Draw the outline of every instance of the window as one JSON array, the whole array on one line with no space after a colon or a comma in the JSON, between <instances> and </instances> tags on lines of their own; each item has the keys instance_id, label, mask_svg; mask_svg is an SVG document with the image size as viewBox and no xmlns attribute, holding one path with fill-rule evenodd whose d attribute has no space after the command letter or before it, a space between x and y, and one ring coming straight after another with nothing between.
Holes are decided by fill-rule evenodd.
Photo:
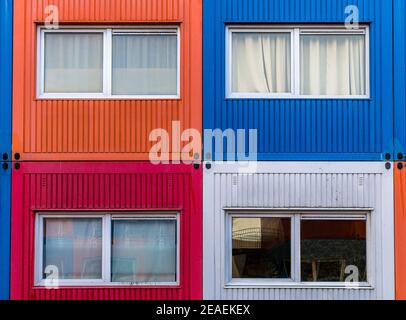
<instances>
[{"instance_id":1,"label":"window","mask_svg":"<svg viewBox=\"0 0 406 320\"><path fill-rule=\"evenodd\" d=\"M38 41L38 94L39 98L83 98L118 99L122 98L131 99L174 99L180 97L179 29L170 27L163 29L108 29L98 28L86 29L64 28L57 30L48 30L44 28L39 28Z\"/></svg>"},{"instance_id":2,"label":"window","mask_svg":"<svg viewBox=\"0 0 406 320\"><path fill-rule=\"evenodd\" d=\"M103 33L55 33L45 33L44 38L45 51L44 62L44 91L47 93L57 93L61 92L72 93L103 93Z\"/></svg>"},{"instance_id":3,"label":"window","mask_svg":"<svg viewBox=\"0 0 406 320\"><path fill-rule=\"evenodd\" d=\"M323 220L318 218L314 219L304 217L301 222L301 237L300 241L301 269L301 281L308 282L344 282L346 277L346 268L353 266L357 273L359 282L367 282L367 276L366 259L367 255L366 236L366 220Z\"/></svg>"},{"instance_id":4,"label":"window","mask_svg":"<svg viewBox=\"0 0 406 320\"><path fill-rule=\"evenodd\" d=\"M333 286L339 286L355 284L369 286L368 254L369 214L345 213L341 214L329 213L316 214L310 213L298 213L285 214L269 213L232 213L228 214L230 233L229 248L231 265L227 266L228 271L226 277L231 285L281 285L320 286L326 285Z\"/></svg>"},{"instance_id":5,"label":"window","mask_svg":"<svg viewBox=\"0 0 406 320\"><path fill-rule=\"evenodd\" d=\"M273 32L249 33L245 31L240 33L235 33L232 38L232 91L244 93L290 93L292 89L291 86L292 77L291 72L291 33Z\"/></svg>"},{"instance_id":6,"label":"window","mask_svg":"<svg viewBox=\"0 0 406 320\"><path fill-rule=\"evenodd\" d=\"M178 240L179 236L177 215L151 215L147 216L123 215L118 216L109 214L99 215L60 215L45 214L37 216L36 271L36 285L44 285L48 279L57 280L60 285L167 285L177 285L179 281L178 271L179 265Z\"/></svg>"},{"instance_id":7,"label":"window","mask_svg":"<svg viewBox=\"0 0 406 320\"><path fill-rule=\"evenodd\" d=\"M228 27L227 52L227 98L343 98L360 99L369 97L369 29L365 26L355 30L341 27L264 27L260 28L236 27Z\"/></svg>"},{"instance_id":8,"label":"window","mask_svg":"<svg viewBox=\"0 0 406 320\"><path fill-rule=\"evenodd\" d=\"M243 279L252 278L266 278L279 279L290 278L291 274L290 265L290 260L291 252L290 248L291 236L291 223L290 218L279 218L275 217L269 218L232 218L232 234L233 278L239 278Z\"/></svg>"}]
</instances>

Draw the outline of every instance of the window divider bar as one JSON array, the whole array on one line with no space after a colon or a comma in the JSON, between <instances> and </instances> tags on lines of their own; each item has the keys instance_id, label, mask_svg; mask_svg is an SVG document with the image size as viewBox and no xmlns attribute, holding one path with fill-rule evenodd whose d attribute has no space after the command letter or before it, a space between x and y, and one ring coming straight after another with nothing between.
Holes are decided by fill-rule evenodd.
<instances>
[{"instance_id":1,"label":"window divider bar","mask_svg":"<svg viewBox=\"0 0 406 320\"><path fill-rule=\"evenodd\" d=\"M112 65L113 47L112 38L113 32L112 34L112 29L107 29L104 34L104 72L103 70L104 78L104 94L108 97L112 95Z\"/></svg>"},{"instance_id":2,"label":"window divider bar","mask_svg":"<svg viewBox=\"0 0 406 320\"><path fill-rule=\"evenodd\" d=\"M293 65L294 71L294 89L293 94L296 96L300 96L300 82L301 84L300 77L300 31L299 27L294 29L294 34L292 46Z\"/></svg>"},{"instance_id":3,"label":"window divider bar","mask_svg":"<svg viewBox=\"0 0 406 320\"><path fill-rule=\"evenodd\" d=\"M112 237L111 232L112 231L111 224L111 215L106 215L103 220L103 257L102 270L103 280L107 283L111 282L111 246L112 240L111 242Z\"/></svg>"},{"instance_id":4,"label":"window divider bar","mask_svg":"<svg viewBox=\"0 0 406 320\"><path fill-rule=\"evenodd\" d=\"M297 284L301 282L301 253L300 255L301 236L300 215L294 215L293 217L294 233L291 238L293 242L294 246L294 250L292 250L293 262L294 260L293 271L294 280Z\"/></svg>"}]
</instances>

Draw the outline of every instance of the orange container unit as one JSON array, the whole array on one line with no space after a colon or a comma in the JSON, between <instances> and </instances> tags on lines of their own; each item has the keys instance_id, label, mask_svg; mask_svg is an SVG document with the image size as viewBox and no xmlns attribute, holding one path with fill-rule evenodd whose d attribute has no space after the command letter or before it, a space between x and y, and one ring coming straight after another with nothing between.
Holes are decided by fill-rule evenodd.
<instances>
[{"instance_id":1,"label":"orange container unit","mask_svg":"<svg viewBox=\"0 0 406 320\"><path fill-rule=\"evenodd\" d=\"M51 2L44 0L14 0L14 61L13 159L25 161L78 160L150 160L152 155L157 160L201 159L202 95L202 0L56 0Z\"/></svg>"},{"instance_id":2,"label":"orange container unit","mask_svg":"<svg viewBox=\"0 0 406 320\"><path fill-rule=\"evenodd\" d=\"M406 163L397 163L395 171L395 247L396 269L395 275L396 281L396 299L401 300L406 300Z\"/></svg>"}]
</instances>

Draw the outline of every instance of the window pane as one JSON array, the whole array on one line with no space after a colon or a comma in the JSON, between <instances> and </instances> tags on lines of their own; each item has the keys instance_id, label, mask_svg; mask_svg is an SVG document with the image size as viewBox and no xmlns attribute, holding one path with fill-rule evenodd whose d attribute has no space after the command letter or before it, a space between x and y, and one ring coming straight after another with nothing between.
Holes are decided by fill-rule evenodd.
<instances>
[{"instance_id":1,"label":"window pane","mask_svg":"<svg viewBox=\"0 0 406 320\"><path fill-rule=\"evenodd\" d=\"M102 279L102 219L98 218L91 219L79 218L71 219L45 218L44 223L43 246L43 279L47 278L47 268L53 270L55 265L58 271L59 279Z\"/></svg>"},{"instance_id":2,"label":"window pane","mask_svg":"<svg viewBox=\"0 0 406 320\"><path fill-rule=\"evenodd\" d=\"M290 33L233 33L232 38L232 91L236 93L291 93L291 37Z\"/></svg>"},{"instance_id":3,"label":"window pane","mask_svg":"<svg viewBox=\"0 0 406 320\"><path fill-rule=\"evenodd\" d=\"M367 282L366 265L367 252L366 245L366 221L322 221L303 220L301 223L301 259L302 281L309 282L345 282L348 276L355 276L352 282ZM350 272L346 275L346 269Z\"/></svg>"},{"instance_id":4,"label":"window pane","mask_svg":"<svg viewBox=\"0 0 406 320\"><path fill-rule=\"evenodd\" d=\"M272 278L279 279L291 277L291 222L289 218L233 218L232 223L232 272L233 278Z\"/></svg>"},{"instance_id":5,"label":"window pane","mask_svg":"<svg viewBox=\"0 0 406 320\"><path fill-rule=\"evenodd\" d=\"M177 232L176 228L177 222L174 220L117 220L112 222L112 282L132 282L136 283L165 282L176 282L177 257L176 242Z\"/></svg>"},{"instance_id":6,"label":"window pane","mask_svg":"<svg viewBox=\"0 0 406 320\"><path fill-rule=\"evenodd\" d=\"M115 35L113 38L113 78L112 82L113 94L118 95L177 95L177 35Z\"/></svg>"},{"instance_id":7,"label":"window pane","mask_svg":"<svg viewBox=\"0 0 406 320\"><path fill-rule=\"evenodd\" d=\"M46 93L99 93L103 92L103 33L45 33L45 84L44 88Z\"/></svg>"},{"instance_id":8,"label":"window pane","mask_svg":"<svg viewBox=\"0 0 406 320\"><path fill-rule=\"evenodd\" d=\"M366 95L366 86L365 35L301 35L301 94L308 95Z\"/></svg>"}]
</instances>

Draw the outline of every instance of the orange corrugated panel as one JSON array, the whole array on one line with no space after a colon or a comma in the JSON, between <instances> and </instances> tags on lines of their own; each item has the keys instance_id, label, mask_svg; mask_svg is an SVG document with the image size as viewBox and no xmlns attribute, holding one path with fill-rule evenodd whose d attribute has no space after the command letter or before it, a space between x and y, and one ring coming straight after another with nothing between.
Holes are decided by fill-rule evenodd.
<instances>
[{"instance_id":1,"label":"orange corrugated panel","mask_svg":"<svg viewBox=\"0 0 406 320\"><path fill-rule=\"evenodd\" d=\"M406 300L406 169L405 164L400 163L396 166L395 173L395 246L396 268L396 272L395 276L396 280L396 299L401 300Z\"/></svg>"},{"instance_id":2,"label":"orange corrugated panel","mask_svg":"<svg viewBox=\"0 0 406 320\"><path fill-rule=\"evenodd\" d=\"M149 141L149 135L152 130L162 127L172 136L172 121L180 121L181 130L192 128L201 132L202 122L202 0L55 0L51 2L44 0L15 0L14 37L14 91L13 132L13 154L19 154L22 160L148 160L150 150L154 143ZM67 100L41 100L37 98L36 81L37 59L37 26L44 24L47 16L45 8L50 4L58 6L60 24L83 25L95 24L100 25L175 25L180 27L180 98L172 100Z\"/></svg>"}]
</instances>

